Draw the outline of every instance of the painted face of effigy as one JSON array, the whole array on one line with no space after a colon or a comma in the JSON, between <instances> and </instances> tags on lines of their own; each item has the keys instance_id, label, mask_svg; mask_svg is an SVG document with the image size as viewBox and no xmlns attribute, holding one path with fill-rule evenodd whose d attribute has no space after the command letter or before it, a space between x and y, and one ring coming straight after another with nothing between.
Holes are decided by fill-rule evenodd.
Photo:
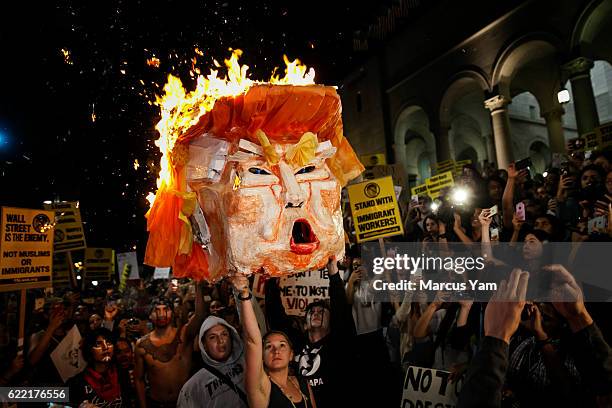
<instances>
[{"instance_id":1,"label":"painted face of effigy","mask_svg":"<svg viewBox=\"0 0 612 408\"><path fill-rule=\"evenodd\" d=\"M272 165L266 158L262 147L243 139L237 152L230 156L218 182L208 183L195 180L190 180L190 187L197 192L198 202L203 212L210 234L209 273L213 276L223 275L225 271L235 271L246 274L263 272L274 275L281 275L324 267L330 256L341 254L344 247L344 236L340 203L340 184L329 169L324 159L334 155L336 150L329 141L318 144L313 158L305 163L296 163L289 160L286 154L295 146L291 144L271 144L279 160ZM190 153L190 164L192 168L198 166L196 155Z\"/></svg>"}]
</instances>

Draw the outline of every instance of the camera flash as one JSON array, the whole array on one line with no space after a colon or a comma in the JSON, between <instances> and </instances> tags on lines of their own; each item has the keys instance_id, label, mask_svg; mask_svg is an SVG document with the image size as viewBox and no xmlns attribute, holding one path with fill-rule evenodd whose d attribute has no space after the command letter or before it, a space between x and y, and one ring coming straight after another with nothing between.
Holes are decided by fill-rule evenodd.
<instances>
[{"instance_id":1,"label":"camera flash","mask_svg":"<svg viewBox=\"0 0 612 408\"><path fill-rule=\"evenodd\" d=\"M452 199L456 204L460 204L464 203L467 199L468 194L466 190L462 188L458 188L453 191Z\"/></svg>"}]
</instances>

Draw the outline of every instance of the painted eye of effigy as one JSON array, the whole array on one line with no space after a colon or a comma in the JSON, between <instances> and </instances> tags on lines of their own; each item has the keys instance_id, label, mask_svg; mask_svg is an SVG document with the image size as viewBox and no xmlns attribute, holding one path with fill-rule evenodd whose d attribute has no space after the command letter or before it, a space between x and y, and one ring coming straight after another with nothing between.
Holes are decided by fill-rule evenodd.
<instances>
[{"instance_id":1,"label":"painted eye of effigy","mask_svg":"<svg viewBox=\"0 0 612 408\"><path fill-rule=\"evenodd\" d=\"M295 173L296 175L300 174L304 174L309 173L315 170L315 166L308 166L301 169L297 172Z\"/></svg>"},{"instance_id":2,"label":"painted eye of effigy","mask_svg":"<svg viewBox=\"0 0 612 408\"><path fill-rule=\"evenodd\" d=\"M255 167L250 167L249 170L250 173L258 175L270 175L271 173L261 168Z\"/></svg>"}]
</instances>

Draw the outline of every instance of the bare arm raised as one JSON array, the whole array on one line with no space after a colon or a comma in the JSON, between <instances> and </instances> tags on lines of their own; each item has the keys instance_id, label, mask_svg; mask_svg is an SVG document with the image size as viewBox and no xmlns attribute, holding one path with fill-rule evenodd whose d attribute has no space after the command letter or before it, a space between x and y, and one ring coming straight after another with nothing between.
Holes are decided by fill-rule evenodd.
<instances>
[{"instance_id":1,"label":"bare arm raised","mask_svg":"<svg viewBox=\"0 0 612 408\"><path fill-rule=\"evenodd\" d=\"M243 275L236 275L230 278L235 291L238 295L238 305L246 350L246 366L245 385L250 408L266 408L269 403L271 388L271 384L269 379L264 370L263 363L263 346L262 337L253 308L251 301L247 277Z\"/></svg>"}]
</instances>

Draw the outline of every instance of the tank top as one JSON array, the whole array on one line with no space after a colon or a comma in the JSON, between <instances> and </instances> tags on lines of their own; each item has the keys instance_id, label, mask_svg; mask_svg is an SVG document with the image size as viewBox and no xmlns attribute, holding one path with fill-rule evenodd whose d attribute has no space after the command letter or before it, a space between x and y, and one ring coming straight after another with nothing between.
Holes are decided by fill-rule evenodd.
<instances>
[{"instance_id":1,"label":"tank top","mask_svg":"<svg viewBox=\"0 0 612 408\"><path fill-rule=\"evenodd\" d=\"M269 401L268 408L303 408L312 407L312 403L307 405L307 401L309 401L309 392L307 382L301 378L296 377L300 390L302 394L302 400L298 403L292 403L292 401L288 399L278 385L271 381L271 386L270 397Z\"/></svg>"}]
</instances>

